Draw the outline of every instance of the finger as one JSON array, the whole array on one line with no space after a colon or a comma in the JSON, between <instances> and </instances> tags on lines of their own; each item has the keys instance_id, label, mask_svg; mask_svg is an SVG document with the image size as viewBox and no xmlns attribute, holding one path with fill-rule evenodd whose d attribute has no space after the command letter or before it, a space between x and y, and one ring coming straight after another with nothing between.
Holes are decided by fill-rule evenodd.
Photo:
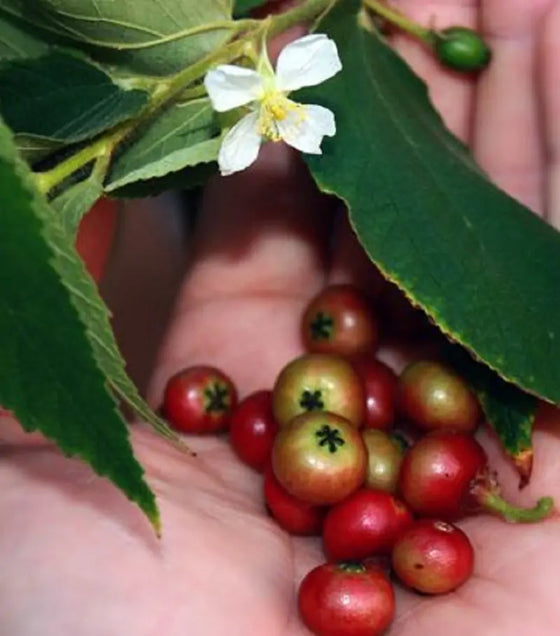
<instances>
[{"instance_id":1,"label":"finger","mask_svg":"<svg viewBox=\"0 0 560 636\"><path fill-rule=\"evenodd\" d=\"M551 6L549 11L542 23L542 44L539 50L540 88L544 106L544 137L547 144L546 151L548 163L547 180L547 197L546 212L547 220L560 230L560 68L558 62L560 58L560 2L556 0Z\"/></svg>"},{"instance_id":2,"label":"finger","mask_svg":"<svg viewBox=\"0 0 560 636\"><path fill-rule=\"evenodd\" d=\"M470 138L472 106L474 95L474 79L467 75L454 72L444 68L437 60L432 52L424 44L404 33L398 32L391 38L394 47L407 61L415 72L427 82L431 98L447 126L453 133L465 141ZM478 13L478 0L397 0L392 4L409 18L426 27L441 29L454 25L460 25L472 28L476 28Z\"/></svg>"},{"instance_id":3,"label":"finger","mask_svg":"<svg viewBox=\"0 0 560 636\"><path fill-rule=\"evenodd\" d=\"M308 298L324 284L326 255L330 228L329 212L297 155L281 144L267 144L262 148L259 160L251 169L232 177L215 179L207 189L192 244L191 263L178 300L175 316L162 351L151 394L156 403L166 378L186 364L216 364L234 376L239 387L244 391L270 386L281 364L300 352L298 323L301 310Z\"/></svg>"},{"instance_id":4,"label":"finger","mask_svg":"<svg viewBox=\"0 0 560 636\"><path fill-rule=\"evenodd\" d=\"M538 213L542 213L544 206L543 196L544 182L544 151L541 134L536 81L536 42L539 23L551 0L488 0L482 3L481 14L481 26L483 33L493 52L491 64L481 79L478 87L473 145L475 156L478 162L489 174L496 184Z\"/></svg>"}]
</instances>

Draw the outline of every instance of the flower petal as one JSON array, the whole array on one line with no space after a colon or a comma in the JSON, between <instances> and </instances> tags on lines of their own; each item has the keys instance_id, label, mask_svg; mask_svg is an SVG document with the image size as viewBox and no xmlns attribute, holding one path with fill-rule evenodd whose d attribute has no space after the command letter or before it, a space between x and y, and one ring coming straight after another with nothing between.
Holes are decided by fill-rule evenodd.
<instances>
[{"instance_id":1,"label":"flower petal","mask_svg":"<svg viewBox=\"0 0 560 636\"><path fill-rule=\"evenodd\" d=\"M233 65L221 65L207 73L204 79L205 87L214 109L220 113L249 103L258 99L262 91L262 78L256 71Z\"/></svg>"},{"instance_id":2,"label":"flower petal","mask_svg":"<svg viewBox=\"0 0 560 636\"><path fill-rule=\"evenodd\" d=\"M261 143L261 137L257 131L258 112L252 112L245 116L228 132L223 141L219 152L218 161L221 175L226 176L245 169L255 161L258 155Z\"/></svg>"},{"instance_id":3,"label":"flower petal","mask_svg":"<svg viewBox=\"0 0 560 636\"><path fill-rule=\"evenodd\" d=\"M334 114L328 109L318 105L301 105L298 110L292 110L284 120L277 122L280 135L287 144L303 152L311 154L322 154L321 143L324 136L335 136L336 128Z\"/></svg>"},{"instance_id":4,"label":"flower petal","mask_svg":"<svg viewBox=\"0 0 560 636\"><path fill-rule=\"evenodd\" d=\"M276 67L276 85L278 90L287 92L307 86L313 86L319 84L333 76L341 70L342 66L335 42L323 34L311 34L298 39L289 44L280 52Z\"/></svg>"}]
</instances>

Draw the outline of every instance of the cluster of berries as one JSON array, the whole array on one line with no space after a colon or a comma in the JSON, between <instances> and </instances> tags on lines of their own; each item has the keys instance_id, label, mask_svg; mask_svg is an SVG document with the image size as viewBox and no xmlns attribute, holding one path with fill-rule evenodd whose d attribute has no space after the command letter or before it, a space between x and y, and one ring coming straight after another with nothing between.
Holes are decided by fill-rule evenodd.
<instances>
[{"instance_id":1,"label":"cluster of berries","mask_svg":"<svg viewBox=\"0 0 560 636\"><path fill-rule=\"evenodd\" d=\"M257 391L238 403L236 387L224 373L212 367L187 368L170 379L165 390L164 414L178 431L193 433L229 431L231 444L242 461L264 474L264 500L269 513L285 531L298 535L321 535L327 562L308 573L300 584L298 599L301 619L314 634L337 636L384 633L395 613L395 597L389 569L403 585L425 594L446 594L463 584L473 573L474 553L469 537L454 523L465 514L486 509L511 521L535 521L549 514L553 501L544 497L531 509L516 508L503 500L484 451L473 435L482 418L481 407L466 382L450 368L436 360L417 360L399 375L375 356L379 338L378 321L367 299L352 285L326 287L308 306L302 319L302 333L307 353L289 362L280 372L272 390Z\"/></svg>"}]
</instances>

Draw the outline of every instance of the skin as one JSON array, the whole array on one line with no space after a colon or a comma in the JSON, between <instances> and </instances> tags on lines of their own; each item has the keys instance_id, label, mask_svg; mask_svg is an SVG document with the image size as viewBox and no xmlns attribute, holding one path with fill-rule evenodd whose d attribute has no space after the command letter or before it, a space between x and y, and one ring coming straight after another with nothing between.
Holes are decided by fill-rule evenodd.
<instances>
[{"instance_id":1,"label":"skin","mask_svg":"<svg viewBox=\"0 0 560 636\"><path fill-rule=\"evenodd\" d=\"M318 540L289 538L262 513L261 477L237 459L223 438L191 439L199 458L185 457L139 425L132 430L133 444L159 502L165 531L158 542L142 515L116 490L77 461L65 459L40 437L23 435L7 416L1 417L0 474L0 623L5 633L20 636L72 634L79 636L112 636L116 634L183 636L243 635L298 636L306 633L295 613L294 586L322 559ZM155 369L150 396L154 405L159 404L165 380L187 362L216 364L236 379L241 395L271 385L276 372L299 352L299 315L310 298L326 284L346 281L369 287L378 279L343 224L315 194L293 155L279 146L269 146L255 167L236 177L214 181L207 191L195 243L174 316ZM470 144L478 161L498 184L556 226L560 226L560 2L556 0L485 0L481 2L404 0L395 4L422 22L436 15L438 25L479 23L494 49L494 63L478 84L439 68L419 45L400 35L393 43L429 82L432 96L450 127ZM483 515L462 522L477 552L474 576L456 593L431 600L397 589L397 615L390 636L422 636L431 634L523 636L528 626L540 636L557 635L560 613L556 596L560 562L560 526L557 518L532 526L513 526ZM502 460L493 439L482 439L506 486L505 494L524 504L545 493L560 498L560 416L550 409L541 419L535 437L536 463L533 481L518 495L513 469ZM382 356L399 368L405 360L402 352L384 351ZM326 251L330 232L335 232L335 251Z\"/></svg>"}]
</instances>

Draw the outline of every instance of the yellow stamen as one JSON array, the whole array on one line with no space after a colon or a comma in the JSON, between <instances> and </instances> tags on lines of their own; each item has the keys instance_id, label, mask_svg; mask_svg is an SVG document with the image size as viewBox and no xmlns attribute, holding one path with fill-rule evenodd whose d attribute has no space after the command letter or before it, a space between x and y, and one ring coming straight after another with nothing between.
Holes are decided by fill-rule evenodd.
<instances>
[{"instance_id":1,"label":"yellow stamen","mask_svg":"<svg viewBox=\"0 0 560 636\"><path fill-rule=\"evenodd\" d=\"M281 138L278 128L277 122L285 120L289 113L295 111L299 114L298 121L305 119L304 111L301 105L289 100L283 93L272 91L263 96L260 101L260 106L259 117L257 125L259 134L266 139L273 141L279 141Z\"/></svg>"}]
</instances>

